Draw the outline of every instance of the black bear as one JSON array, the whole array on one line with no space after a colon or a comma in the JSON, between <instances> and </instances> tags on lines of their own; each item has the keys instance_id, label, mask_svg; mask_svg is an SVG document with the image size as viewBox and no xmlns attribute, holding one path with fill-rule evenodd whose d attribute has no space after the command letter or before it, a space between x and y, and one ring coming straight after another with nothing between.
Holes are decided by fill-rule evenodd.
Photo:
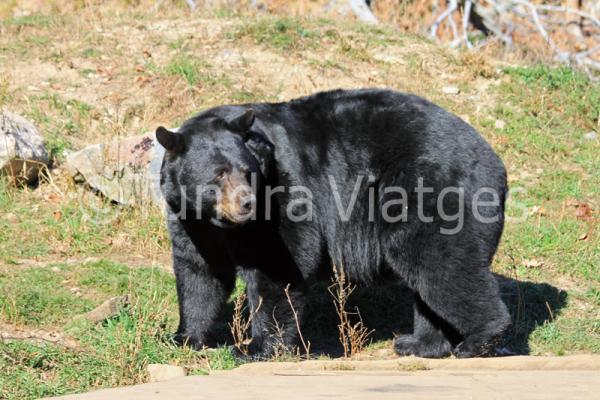
<instances>
[{"instance_id":1,"label":"black bear","mask_svg":"<svg viewBox=\"0 0 600 400\"><path fill-rule=\"evenodd\" d=\"M175 339L197 348L213 344L211 331L222 307L232 291L237 273L245 280L250 307L257 312L252 322L250 350L254 355L268 357L277 345L295 345L298 334L284 289L289 285L289 298L301 317L304 303L303 295L308 277L329 276L335 264L354 282L368 284L385 272L415 292L414 333L395 337L394 348L399 355L468 357L490 355L495 341L510 323L509 312L499 296L498 286L489 268L502 233L507 185L504 164L480 135L464 121L420 97L388 90L366 89L323 92L286 102L221 106L203 112L186 121L177 133L158 127L155 137L166 150L161 171L161 187L166 200L181 321ZM275 326L283 327L283 334L275 332Z\"/></svg>"}]
</instances>

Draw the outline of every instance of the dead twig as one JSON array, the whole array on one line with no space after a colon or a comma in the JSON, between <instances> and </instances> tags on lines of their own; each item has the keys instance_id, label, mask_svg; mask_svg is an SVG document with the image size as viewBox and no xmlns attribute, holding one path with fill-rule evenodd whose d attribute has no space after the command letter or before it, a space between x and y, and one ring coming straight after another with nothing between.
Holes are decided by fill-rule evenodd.
<instances>
[{"instance_id":1,"label":"dead twig","mask_svg":"<svg viewBox=\"0 0 600 400\"><path fill-rule=\"evenodd\" d=\"M277 311L275 306L272 313L273 323L271 323L271 327L273 328L274 334L276 338L276 343L273 347L274 353L274 358L280 357L291 351L285 344L284 337L284 332L285 325L280 325L277 320L275 312Z\"/></svg>"},{"instance_id":2,"label":"dead twig","mask_svg":"<svg viewBox=\"0 0 600 400\"><path fill-rule=\"evenodd\" d=\"M310 348L311 344L310 341L305 341L305 340L302 334L300 326L300 322L298 314L293 304L289 293L289 289L290 285L288 284L284 290L289 306L290 304L291 311L293 315L296 326L297 331L303 347L305 354L307 360L310 359Z\"/></svg>"}]
</instances>

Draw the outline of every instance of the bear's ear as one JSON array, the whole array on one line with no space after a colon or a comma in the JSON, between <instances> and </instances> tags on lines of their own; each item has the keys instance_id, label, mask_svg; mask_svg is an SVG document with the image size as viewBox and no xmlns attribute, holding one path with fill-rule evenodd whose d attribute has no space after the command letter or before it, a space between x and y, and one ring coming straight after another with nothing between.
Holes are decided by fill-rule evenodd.
<instances>
[{"instance_id":1,"label":"bear's ear","mask_svg":"<svg viewBox=\"0 0 600 400\"><path fill-rule=\"evenodd\" d=\"M178 137L176 133L172 132L161 126L159 126L156 131L155 135L157 140L166 150L171 151L175 151L178 147Z\"/></svg>"},{"instance_id":2,"label":"bear's ear","mask_svg":"<svg viewBox=\"0 0 600 400\"><path fill-rule=\"evenodd\" d=\"M233 115L233 116L226 119L227 126L230 130L239 134L245 139L249 131L255 120L255 114L254 110L250 108L241 113Z\"/></svg>"}]
</instances>

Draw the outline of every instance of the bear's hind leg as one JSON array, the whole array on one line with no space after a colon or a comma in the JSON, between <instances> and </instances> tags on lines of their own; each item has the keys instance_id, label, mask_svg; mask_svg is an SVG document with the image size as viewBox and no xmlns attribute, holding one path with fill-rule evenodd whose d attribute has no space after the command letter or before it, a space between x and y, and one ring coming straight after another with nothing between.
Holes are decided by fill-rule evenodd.
<instances>
[{"instance_id":1,"label":"bear's hind leg","mask_svg":"<svg viewBox=\"0 0 600 400\"><path fill-rule=\"evenodd\" d=\"M454 329L462 339L453 350L453 354L459 358L487 356L494 355L493 351L496 343L510 323L510 316L506 307L499 295L496 280L488 268L473 268L445 266L440 270L422 274L419 289L419 295L431 310Z\"/></svg>"},{"instance_id":2,"label":"bear's hind leg","mask_svg":"<svg viewBox=\"0 0 600 400\"><path fill-rule=\"evenodd\" d=\"M447 338L441 325L444 324L427 306L418 295L415 295L413 333L399 336L394 339L394 349L398 355L404 356L411 355L427 358L440 358L449 356L453 347Z\"/></svg>"}]
</instances>

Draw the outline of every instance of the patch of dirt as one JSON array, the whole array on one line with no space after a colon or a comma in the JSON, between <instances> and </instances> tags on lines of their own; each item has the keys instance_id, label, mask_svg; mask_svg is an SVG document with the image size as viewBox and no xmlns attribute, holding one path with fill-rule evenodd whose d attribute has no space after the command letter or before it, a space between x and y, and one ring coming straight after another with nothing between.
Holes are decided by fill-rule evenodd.
<instances>
[{"instance_id":1,"label":"patch of dirt","mask_svg":"<svg viewBox=\"0 0 600 400\"><path fill-rule=\"evenodd\" d=\"M236 92L258 93L274 100L285 100L319 91L338 88L387 87L435 98L444 84L464 81L465 68L456 65L457 55L418 38L405 38L389 41L382 36L381 43L364 41L350 27L338 26L314 27L314 45L302 50L281 51L265 44L257 44L252 37L235 38L235 32L246 23L244 19L225 19L179 16L162 19L157 14L144 20L126 19L120 23L107 16L91 16L69 21L69 29L60 26L41 32L53 38L52 43L45 48L36 48L28 51L40 57L21 57L0 67L0 73L6 77L11 89L25 97L46 92L83 102L92 106L97 114L83 132L78 132L76 144L81 145L100 140L98 134L111 136L136 133L160 123L172 123L204 108L226 102ZM230 83L224 89L200 82L193 88L163 72L169 62L186 53L207 65L209 70L218 75L222 74ZM335 31L336 39L323 37L328 30ZM468 101L477 100L460 96L453 100ZM94 52L96 56L82 57L87 51ZM33 105L18 101L26 109ZM27 34L12 39L26 39ZM328 63L338 65L333 69Z\"/></svg>"},{"instance_id":2,"label":"patch of dirt","mask_svg":"<svg viewBox=\"0 0 600 400\"><path fill-rule=\"evenodd\" d=\"M170 254L153 254L150 259L141 254L112 253L110 254L105 254L92 257L82 257L65 259L64 257L52 256L47 255L38 257L34 259L12 259L10 263L5 263L0 260L0 271L14 270L16 268L48 268L59 265L74 266L97 262L103 260L120 264L126 265L133 268L144 267L153 267L162 269L172 273L172 262Z\"/></svg>"}]
</instances>

